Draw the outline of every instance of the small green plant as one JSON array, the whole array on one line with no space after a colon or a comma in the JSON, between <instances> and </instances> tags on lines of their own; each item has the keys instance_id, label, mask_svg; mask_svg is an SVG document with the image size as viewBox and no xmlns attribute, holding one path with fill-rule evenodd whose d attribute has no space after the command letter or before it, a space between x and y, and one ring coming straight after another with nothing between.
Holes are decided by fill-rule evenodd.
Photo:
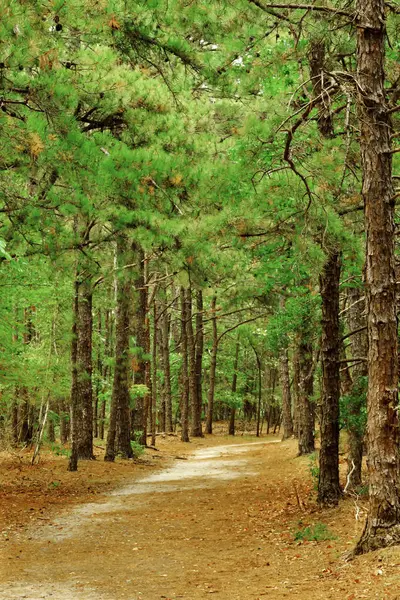
<instances>
[{"instance_id":1,"label":"small green plant","mask_svg":"<svg viewBox=\"0 0 400 600\"><path fill-rule=\"evenodd\" d=\"M48 486L50 488L58 488L61 484L61 482L56 480L51 482L50 482Z\"/></svg>"},{"instance_id":2,"label":"small green plant","mask_svg":"<svg viewBox=\"0 0 400 600\"><path fill-rule=\"evenodd\" d=\"M319 471L319 467L317 453L313 452L315 453L310 454L309 459L308 468L312 478L313 482L313 486L316 491L318 489Z\"/></svg>"},{"instance_id":3,"label":"small green plant","mask_svg":"<svg viewBox=\"0 0 400 600\"><path fill-rule=\"evenodd\" d=\"M325 524L321 523L316 523L316 524L308 526L298 530L294 535L295 541L323 541L336 539L336 537L330 532Z\"/></svg>"},{"instance_id":4,"label":"small green plant","mask_svg":"<svg viewBox=\"0 0 400 600\"><path fill-rule=\"evenodd\" d=\"M51 451L58 456L64 456L69 457L70 455L70 451L66 448L59 444L53 443L51 446Z\"/></svg>"},{"instance_id":5,"label":"small green plant","mask_svg":"<svg viewBox=\"0 0 400 600\"><path fill-rule=\"evenodd\" d=\"M358 496L363 496L365 497L369 495L369 486L367 485L360 485L356 490L356 492Z\"/></svg>"},{"instance_id":6,"label":"small green plant","mask_svg":"<svg viewBox=\"0 0 400 600\"><path fill-rule=\"evenodd\" d=\"M144 447L137 441L135 440L131 440L131 446L134 456L134 458L137 458L142 455L144 451Z\"/></svg>"}]
</instances>

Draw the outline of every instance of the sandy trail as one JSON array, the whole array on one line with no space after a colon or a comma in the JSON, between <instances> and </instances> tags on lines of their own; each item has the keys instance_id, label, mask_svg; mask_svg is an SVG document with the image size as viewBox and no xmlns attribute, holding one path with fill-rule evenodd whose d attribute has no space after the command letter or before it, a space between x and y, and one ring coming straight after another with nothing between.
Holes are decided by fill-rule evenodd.
<instances>
[{"instance_id":1,"label":"sandy trail","mask_svg":"<svg viewBox=\"0 0 400 600\"><path fill-rule=\"evenodd\" d=\"M396 560L400 563L400 554L357 561L349 565L338 560L340 554L357 537L361 525L350 518L341 529L337 540L298 545L293 539L293 531L300 521L312 517L297 504L296 493L307 499L305 460L295 458L295 441L280 443L271 438L263 442L222 445L198 449L186 460L175 460L171 466L137 479L131 483L104 496L101 501L83 504L60 514L50 522L29 528L3 544L3 554L0 563L0 600L40 599L69 600L142 600L175 599L200 600L214 595L221 600L248 600L300 598L304 600L346 598L390 599L396 598L397 578ZM324 520L334 532L340 509L316 516L315 521ZM385 577L374 575L378 566Z\"/></svg>"}]
</instances>

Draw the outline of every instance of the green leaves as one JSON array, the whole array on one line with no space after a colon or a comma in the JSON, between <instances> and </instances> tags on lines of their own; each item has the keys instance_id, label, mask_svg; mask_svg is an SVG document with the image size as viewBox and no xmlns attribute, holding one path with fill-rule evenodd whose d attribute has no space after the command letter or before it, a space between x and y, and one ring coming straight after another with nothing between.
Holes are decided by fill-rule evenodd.
<instances>
[{"instance_id":1,"label":"green leaves","mask_svg":"<svg viewBox=\"0 0 400 600\"><path fill-rule=\"evenodd\" d=\"M12 260L12 258L8 252L6 250L6 242L2 239L0 237L0 257L6 258L8 260Z\"/></svg>"}]
</instances>

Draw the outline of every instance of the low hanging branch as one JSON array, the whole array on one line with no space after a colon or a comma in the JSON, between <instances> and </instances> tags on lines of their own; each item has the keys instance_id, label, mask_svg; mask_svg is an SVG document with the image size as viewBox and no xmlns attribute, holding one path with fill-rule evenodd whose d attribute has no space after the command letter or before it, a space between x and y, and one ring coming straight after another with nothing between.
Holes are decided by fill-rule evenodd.
<instances>
[{"instance_id":1,"label":"low hanging branch","mask_svg":"<svg viewBox=\"0 0 400 600\"><path fill-rule=\"evenodd\" d=\"M254 317L250 318L239 323L226 330L219 335L217 339L217 345L219 345L220 340L227 334L244 324L251 322L252 322L261 318L269 316L270 313L264 313Z\"/></svg>"},{"instance_id":2,"label":"low hanging branch","mask_svg":"<svg viewBox=\"0 0 400 600\"><path fill-rule=\"evenodd\" d=\"M336 16L344 16L351 19L354 15L346 11L329 6L319 6L312 4L299 4L293 3L271 4L265 4L257 0L249 0L250 4L254 4L263 11L268 12L271 10L283 10L287 9L294 10L304 10L314 12L321 12L333 14Z\"/></svg>"}]
</instances>

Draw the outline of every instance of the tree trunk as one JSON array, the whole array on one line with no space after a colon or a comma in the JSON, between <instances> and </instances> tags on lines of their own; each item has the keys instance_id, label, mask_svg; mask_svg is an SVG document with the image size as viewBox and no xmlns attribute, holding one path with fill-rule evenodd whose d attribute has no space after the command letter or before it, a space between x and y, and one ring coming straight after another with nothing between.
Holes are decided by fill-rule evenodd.
<instances>
[{"instance_id":1,"label":"tree trunk","mask_svg":"<svg viewBox=\"0 0 400 600\"><path fill-rule=\"evenodd\" d=\"M347 460L348 462L348 490L353 490L360 486L362 482L362 478L361 474L362 466L364 427L360 417L363 406L365 402L364 397L364 391L366 387L368 368L367 362L355 363L352 370L353 376L352 385L349 391L350 401L349 411L350 417L348 427L349 451ZM367 332L358 330L365 326L366 322L365 311L365 301L360 301L365 290L361 288L349 288L348 291L349 308L348 313L348 323L350 331L358 331L351 338L352 355L354 358L367 357L368 353L368 341Z\"/></svg>"},{"instance_id":2,"label":"tree trunk","mask_svg":"<svg viewBox=\"0 0 400 600\"><path fill-rule=\"evenodd\" d=\"M310 397L312 393L313 374L312 346L307 340L309 332L303 332L298 351L299 353L299 382L298 405L299 434L298 443L298 454L303 455L311 453L315 450L314 442L313 419Z\"/></svg>"},{"instance_id":3,"label":"tree trunk","mask_svg":"<svg viewBox=\"0 0 400 600\"><path fill-rule=\"evenodd\" d=\"M162 350L163 356L164 378L165 411L165 428L166 432L173 432L172 411L172 399L171 382L170 359L170 330L171 318L165 306L165 312L163 316L161 325L162 327Z\"/></svg>"},{"instance_id":4,"label":"tree trunk","mask_svg":"<svg viewBox=\"0 0 400 600\"><path fill-rule=\"evenodd\" d=\"M152 431L152 446L155 446L156 440L157 407L157 394L158 390L157 379L157 331L158 333L157 324L157 306L156 299L154 299L153 304L153 341L152 364Z\"/></svg>"},{"instance_id":5,"label":"tree trunk","mask_svg":"<svg viewBox=\"0 0 400 600\"><path fill-rule=\"evenodd\" d=\"M77 402L79 409L78 414L79 418L78 423L78 459L90 460L94 459L93 448L93 417L92 394L92 290L91 283L86 274L79 283L78 287L77 342L76 357L77 379L75 391L77 396Z\"/></svg>"},{"instance_id":6,"label":"tree trunk","mask_svg":"<svg viewBox=\"0 0 400 600\"><path fill-rule=\"evenodd\" d=\"M127 265L132 264L133 256L128 247L129 243L125 236L120 235L117 239L117 258L119 270L117 278L116 338L115 347L115 363L109 427L104 461L114 461L116 452L120 453L122 457L128 459L134 457L130 442L130 383L131 375L130 352L129 344L131 328L132 284L132 277L130 269L123 268Z\"/></svg>"},{"instance_id":7,"label":"tree trunk","mask_svg":"<svg viewBox=\"0 0 400 600\"><path fill-rule=\"evenodd\" d=\"M293 436L293 423L291 409L291 400L290 383L289 366L288 349L284 348L281 352L280 361L280 373L282 396L282 405L283 427L283 432L282 441Z\"/></svg>"},{"instance_id":8,"label":"tree trunk","mask_svg":"<svg viewBox=\"0 0 400 600\"><path fill-rule=\"evenodd\" d=\"M339 481L339 410L340 388L340 372L339 301L339 291L341 264L340 252L334 251L329 257L320 276L320 292L322 300L322 331L321 354L322 371L321 410L320 426L321 444L319 459L318 501L321 505L328 506L337 505L342 493Z\"/></svg>"},{"instance_id":9,"label":"tree trunk","mask_svg":"<svg viewBox=\"0 0 400 600\"><path fill-rule=\"evenodd\" d=\"M239 353L240 346L238 340L235 349L235 355L232 382L231 390L233 394L236 394L237 388L237 376ZM228 434L234 436L235 434L235 427L236 405L232 405L230 412L229 427Z\"/></svg>"},{"instance_id":10,"label":"tree trunk","mask_svg":"<svg viewBox=\"0 0 400 600\"><path fill-rule=\"evenodd\" d=\"M76 273L76 278L74 284L73 320L72 326L71 353L71 361L72 369L71 384L70 407L70 426L71 450L69 459L68 470L72 472L77 471L78 465L78 431L79 409L77 389L78 383L77 354L78 338L77 334L78 314L78 305L79 283Z\"/></svg>"},{"instance_id":11,"label":"tree trunk","mask_svg":"<svg viewBox=\"0 0 400 600\"><path fill-rule=\"evenodd\" d=\"M386 27L386 8L384 0L357 0L357 81L361 160L363 175L362 191L365 211L366 249L365 282L366 286L368 343L368 463L370 483L370 506L365 528L355 550L357 554L400 543L400 471L399 448L397 337L395 260L394 247L394 214L391 143L392 125L385 95L385 77L384 70Z\"/></svg>"},{"instance_id":12,"label":"tree trunk","mask_svg":"<svg viewBox=\"0 0 400 600\"><path fill-rule=\"evenodd\" d=\"M63 398L58 401L58 410L60 421L60 444L65 445L68 441L70 433L70 427L69 412L67 409L65 398L64 400Z\"/></svg>"},{"instance_id":13,"label":"tree trunk","mask_svg":"<svg viewBox=\"0 0 400 600\"><path fill-rule=\"evenodd\" d=\"M180 296L181 302L181 350L182 360L181 383L181 440L184 442L189 442L189 388L188 365L188 355L187 332L186 322L188 317L187 314L187 306L186 293L184 288L181 288Z\"/></svg>"},{"instance_id":14,"label":"tree trunk","mask_svg":"<svg viewBox=\"0 0 400 600\"><path fill-rule=\"evenodd\" d=\"M100 308L98 311L97 346L97 357L96 384L94 401L93 416L94 438L98 438L99 434L99 396L101 387L100 384L103 369L102 362L102 354L101 350L102 346L102 313Z\"/></svg>"},{"instance_id":15,"label":"tree trunk","mask_svg":"<svg viewBox=\"0 0 400 600\"><path fill-rule=\"evenodd\" d=\"M189 368L189 390L190 402L191 424L191 437L202 437L201 416L201 408L199 412L197 389L196 350L196 346L193 328L192 309L192 291L190 286L187 292L187 317L186 326L188 350Z\"/></svg>"},{"instance_id":16,"label":"tree trunk","mask_svg":"<svg viewBox=\"0 0 400 600\"><path fill-rule=\"evenodd\" d=\"M136 258L138 265L138 273L135 282L136 297L135 300L135 308L134 327L136 342L136 347L134 383L138 385L147 385L148 381L149 361L148 357L149 349L149 329L148 310L147 306L148 302L148 289L146 285L146 278L147 264L144 252L139 246L136 246ZM143 445L147 445L147 419L149 400L149 393L145 397L136 397L132 418L132 437L140 433L140 438L138 441Z\"/></svg>"},{"instance_id":17,"label":"tree trunk","mask_svg":"<svg viewBox=\"0 0 400 600\"><path fill-rule=\"evenodd\" d=\"M201 290L198 290L196 296L196 306L197 310L196 319L195 354L195 370L196 386L195 409L193 412L192 435L195 437L203 437L202 425L201 421L202 413L202 367L204 343L203 310L203 294Z\"/></svg>"},{"instance_id":18,"label":"tree trunk","mask_svg":"<svg viewBox=\"0 0 400 600\"><path fill-rule=\"evenodd\" d=\"M258 374L258 395L257 410L256 433L256 437L260 437L260 428L261 412L262 390L262 374L261 361L258 353L254 350L256 355Z\"/></svg>"},{"instance_id":19,"label":"tree trunk","mask_svg":"<svg viewBox=\"0 0 400 600\"><path fill-rule=\"evenodd\" d=\"M299 438L299 402L300 380L300 373L299 352L297 347L294 353L292 361L293 361L293 418L294 434L295 438Z\"/></svg>"},{"instance_id":20,"label":"tree trunk","mask_svg":"<svg viewBox=\"0 0 400 600\"><path fill-rule=\"evenodd\" d=\"M212 434L213 418L214 396L215 392L216 374L217 355L218 347L217 321L216 308L217 297L213 296L211 303L213 341L211 355L210 370L209 381L208 404L207 412L206 431L208 434Z\"/></svg>"}]
</instances>

